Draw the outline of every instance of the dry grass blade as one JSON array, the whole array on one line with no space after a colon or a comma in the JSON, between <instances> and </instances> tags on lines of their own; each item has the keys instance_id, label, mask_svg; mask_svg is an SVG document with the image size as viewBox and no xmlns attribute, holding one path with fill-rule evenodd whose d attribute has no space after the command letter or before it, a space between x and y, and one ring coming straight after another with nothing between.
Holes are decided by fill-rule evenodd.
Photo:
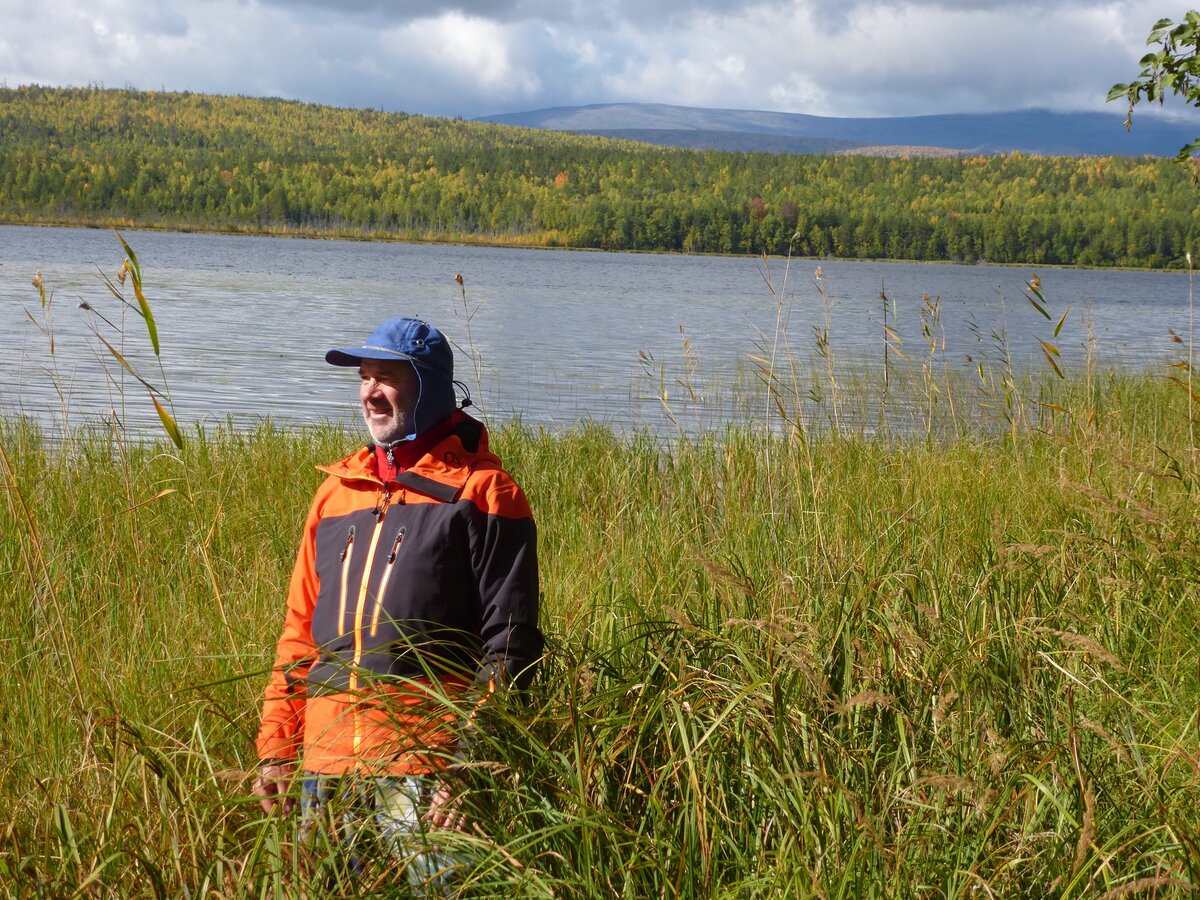
<instances>
[{"instance_id":1,"label":"dry grass blade","mask_svg":"<svg viewBox=\"0 0 1200 900\"><path fill-rule=\"evenodd\" d=\"M151 394L151 400L166 432L176 447L182 450L184 445L184 437L176 421L153 394Z\"/></svg>"},{"instance_id":2,"label":"dry grass blade","mask_svg":"<svg viewBox=\"0 0 1200 900\"><path fill-rule=\"evenodd\" d=\"M163 394L160 390L141 376L123 354L119 351L107 340L103 336L96 334L97 338L118 363L132 376L151 392L152 396L156 394Z\"/></svg>"},{"instance_id":3,"label":"dry grass blade","mask_svg":"<svg viewBox=\"0 0 1200 900\"><path fill-rule=\"evenodd\" d=\"M1061 356L1059 349L1054 345L1044 340L1039 339L1042 351L1045 358L1056 375L1061 379L1065 377L1063 372L1058 363L1058 360Z\"/></svg>"},{"instance_id":4,"label":"dry grass blade","mask_svg":"<svg viewBox=\"0 0 1200 900\"><path fill-rule=\"evenodd\" d=\"M1134 896L1151 897L1158 896L1159 889L1172 888L1181 889L1184 893L1180 896L1192 896L1197 885L1170 875L1161 875L1136 879L1099 895L1098 900L1118 900L1122 898Z\"/></svg>"},{"instance_id":5,"label":"dry grass blade","mask_svg":"<svg viewBox=\"0 0 1200 900\"><path fill-rule=\"evenodd\" d=\"M1054 329L1053 334L1057 340L1069 314L1071 308L1069 304L1056 324Z\"/></svg>"},{"instance_id":6,"label":"dry grass blade","mask_svg":"<svg viewBox=\"0 0 1200 900\"><path fill-rule=\"evenodd\" d=\"M172 488L164 488L154 495L154 496L125 508L124 512L129 513L149 505L169 495L176 493L176 489Z\"/></svg>"}]
</instances>

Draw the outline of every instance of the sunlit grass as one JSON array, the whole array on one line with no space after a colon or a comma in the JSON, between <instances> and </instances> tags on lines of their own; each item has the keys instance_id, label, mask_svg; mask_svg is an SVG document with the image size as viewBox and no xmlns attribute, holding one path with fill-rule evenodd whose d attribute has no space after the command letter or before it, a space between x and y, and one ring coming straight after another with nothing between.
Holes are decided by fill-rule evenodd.
<instances>
[{"instance_id":1,"label":"sunlit grass","mask_svg":"<svg viewBox=\"0 0 1200 900\"><path fill-rule=\"evenodd\" d=\"M558 433L502 427L493 442L528 492L539 522L548 658L526 704L489 706L471 782L485 836L466 837L486 859L467 889L481 896L712 897L979 895L1014 896L1190 895L1200 861L1199 665L1200 559L1196 450L1190 444L1185 393L1163 378L1109 375L1046 386L1023 428L964 427L947 437L737 428L699 438L623 437L595 426ZM294 547L318 475L310 464L340 456L357 438L331 430L191 433L182 448L122 442L97 428L51 442L27 421L0 426L5 502L0 508L0 634L4 635L0 782L9 812L0 837L0 882L11 895L298 895L306 891L367 892L397 877L385 867L329 888L325 869L295 846L292 822L264 819L246 795L260 693L277 634Z\"/></svg>"}]
</instances>

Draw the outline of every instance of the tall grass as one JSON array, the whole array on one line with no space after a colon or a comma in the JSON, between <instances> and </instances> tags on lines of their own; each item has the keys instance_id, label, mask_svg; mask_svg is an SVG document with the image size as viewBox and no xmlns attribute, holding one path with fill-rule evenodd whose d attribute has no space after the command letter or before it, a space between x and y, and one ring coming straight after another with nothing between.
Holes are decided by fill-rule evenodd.
<instances>
[{"instance_id":1,"label":"tall grass","mask_svg":"<svg viewBox=\"0 0 1200 900\"><path fill-rule=\"evenodd\" d=\"M966 393L940 366L935 338L924 353L890 357L888 394L837 369L790 370L785 339L762 369L767 413L784 419L692 437L619 436L595 425L554 433L510 425L493 442L528 492L539 523L548 656L525 701L503 697L483 708L471 762L457 767L478 832L444 837L481 858L462 891L468 896L597 897L1191 896L1200 882L1200 508L1192 397L1167 377L1096 372L1025 381L1001 366L980 371L988 392ZM106 428L47 438L31 421L0 422L0 640L0 791L9 812L0 828L0 891L10 896L403 896L403 878L384 860L351 877L338 846L301 847L291 818L264 817L248 793L259 698L281 620L291 558L317 477L310 464L343 454L358 438L331 429L193 432L182 442L130 443ZM872 390L867 406L906 402L932 428L849 430L846 410Z\"/></svg>"},{"instance_id":2,"label":"tall grass","mask_svg":"<svg viewBox=\"0 0 1200 900\"><path fill-rule=\"evenodd\" d=\"M1061 433L935 442L828 437L802 442L739 430L694 441L620 440L598 427L557 434L510 427L496 441L528 490L540 521L549 657L526 707L493 705L471 779L490 841L473 892L555 896L722 896L967 894L1089 896L1154 887L1161 896L1189 894L1200 863L1197 634L1200 554L1195 455L1187 440L1186 398L1166 380L1108 377L1091 420ZM263 819L246 796L251 740L303 510L317 479L307 463L339 454L353 439L330 431L195 434L183 447L124 445L92 432L52 445L27 421L3 424L2 596L4 728L0 730L0 782L10 813L0 837L0 879L13 894L299 894L308 874L285 821Z\"/></svg>"}]
</instances>

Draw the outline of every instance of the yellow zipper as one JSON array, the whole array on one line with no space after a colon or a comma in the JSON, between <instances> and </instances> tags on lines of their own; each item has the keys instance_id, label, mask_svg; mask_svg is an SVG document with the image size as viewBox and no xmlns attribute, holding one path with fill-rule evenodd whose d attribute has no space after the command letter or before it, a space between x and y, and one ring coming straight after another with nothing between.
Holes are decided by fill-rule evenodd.
<instances>
[{"instance_id":1,"label":"yellow zipper","mask_svg":"<svg viewBox=\"0 0 1200 900\"><path fill-rule=\"evenodd\" d=\"M387 567L378 589L371 623L370 636L376 636L383 600L390 577L394 569L394 564L400 547L407 533L407 526L402 525L398 530L387 561Z\"/></svg>"},{"instance_id":2,"label":"yellow zipper","mask_svg":"<svg viewBox=\"0 0 1200 900\"><path fill-rule=\"evenodd\" d=\"M363 618L368 590L368 584L374 556L382 530L382 526L390 499L390 494L385 492L376 516L376 522L364 562L355 611L354 630L354 653L351 670L349 676L348 691L352 694L356 692L358 687L358 674L363 651L362 632ZM357 703L355 703L354 720L354 756L359 757L361 744L361 721Z\"/></svg>"},{"instance_id":3,"label":"yellow zipper","mask_svg":"<svg viewBox=\"0 0 1200 900\"><path fill-rule=\"evenodd\" d=\"M345 633L345 621L348 587L348 577L350 568L352 564L351 550L355 537L356 527L351 524L341 556L342 567L341 572L340 603L338 621L338 630L339 636Z\"/></svg>"}]
</instances>

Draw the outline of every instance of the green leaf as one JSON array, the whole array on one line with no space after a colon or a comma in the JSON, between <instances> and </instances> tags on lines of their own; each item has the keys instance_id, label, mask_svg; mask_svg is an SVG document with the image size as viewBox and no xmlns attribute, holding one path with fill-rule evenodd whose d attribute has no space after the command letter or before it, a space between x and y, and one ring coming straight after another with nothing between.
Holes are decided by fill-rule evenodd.
<instances>
[{"instance_id":1,"label":"green leaf","mask_svg":"<svg viewBox=\"0 0 1200 900\"><path fill-rule=\"evenodd\" d=\"M69 815L65 806L60 803L56 803L53 812L55 829L57 833L61 848L66 849L70 859L74 861L77 866L82 864L78 843L75 834Z\"/></svg>"},{"instance_id":2,"label":"green leaf","mask_svg":"<svg viewBox=\"0 0 1200 900\"><path fill-rule=\"evenodd\" d=\"M1069 313L1071 308L1069 305L1066 309L1056 325L1053 334L1057 339Z\"/></svg>"},{"instance_id":3,"label":"green leaf","mask_svg":"<svg viewBox=\"0 0 1200 900\"><path fill-rule=\"evenodd\" d=\"M131 273L136 280L140 281L141 275L140 266L136 254L116 228L113 229L120 242L125 253L129 259L131 264Z\"/></svg>"},{"instance_id":4,"label":"green leaf","mask_svg":"<svg viewBox=\"0 0 1200 900\"><path fill-rule=\"evenodd\" d=\"M1200 151L1200 137L1196 140L1184 146L1179 152L1176 158L1179 162L1184 163L1188 162L1192 155Z\"/></svg>"},{"instance_id":5,"label":"green leaf","mask_svg":"<svg viewBox=\"0 0 1200 900\"><path fill-rule=\"evenodd\" d=\"M1032 283L1026 282L1030 292L1025 294L1026 298L1035 309L1046 319L1050 321L1051 317L1045 307L1045 301L1039 289L1034 287Z\"/></svg>"},{"instance_id":6,"label":"green leaf","mask_svg":"<svg viewBox=\"0 0 1200 900\"><path fill-rule=\"evenodd\" d=\"M1169 30L1174 26L1174 22L1168 18L1164 18L1156 22L1151 31L1146 43L1149 44L1158 42L1161 38L1163 34Z\"/></svg>"},{"instance_id":7,"label":"green leaf","mask_svg":"<svg viewBox=\"0 0 1200 900\"><path fill-rule=\"evenodd\" d=\"M150 307L143 293L140 266L133 250L120 233L114 228L114 232L120 242L129 262L129 271L134 290L135 296L138 302L141 314L146 323L148 333L155 356L160 356L160 348L156 324Z\"/></svg>"}]
</instances>

